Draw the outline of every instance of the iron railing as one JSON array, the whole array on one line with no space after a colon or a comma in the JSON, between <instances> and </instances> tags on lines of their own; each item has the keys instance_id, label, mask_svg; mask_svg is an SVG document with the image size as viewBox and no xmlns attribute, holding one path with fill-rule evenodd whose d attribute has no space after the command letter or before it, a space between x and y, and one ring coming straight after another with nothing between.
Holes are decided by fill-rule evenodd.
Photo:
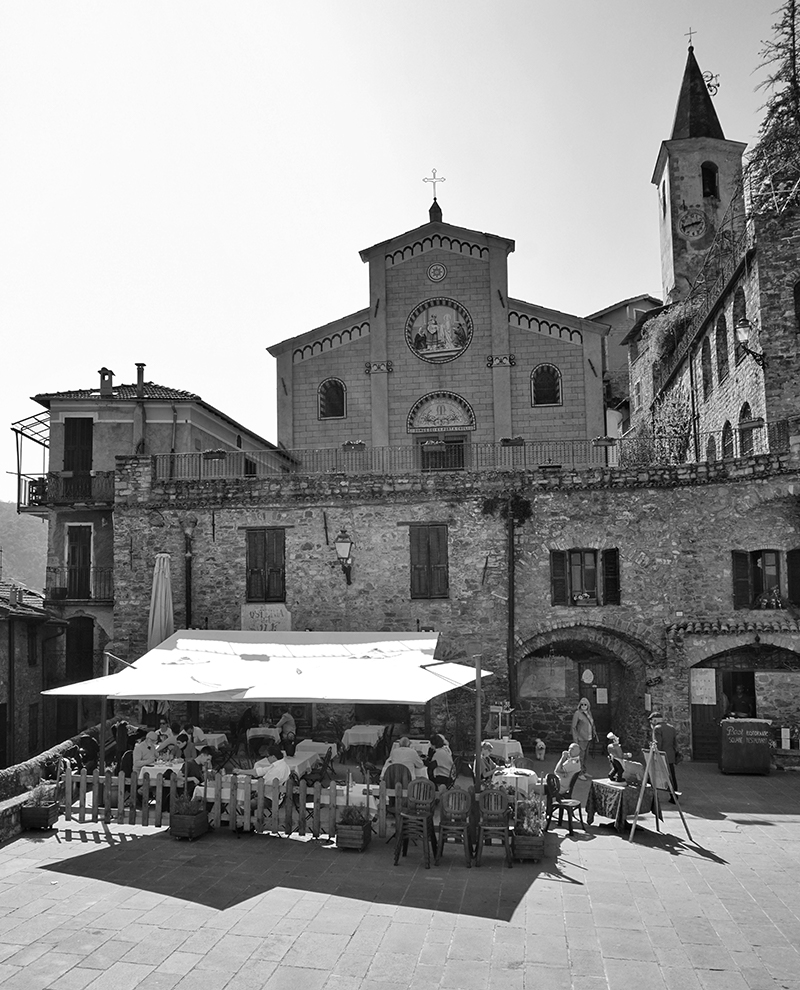
<instances>
[{"instance_id":1,"label":"iron railing","mask_svg":"<svg viewBox=\"0 0 800 990\"><path fill-rule=\"evenodd\" d=\"M113 568L105 568L89 566L52 566L46 568L45 596L47 601L113 601L114 595Z\"/></svg>"},{"instance_id":2,"label":"iron railing","mask_svg":"<svg viewBox=\"0 0 800 990\"><path fill-rule=\"evenodd\" d=\"M53 505L61 505L114 503L114 471L104 471L91 474L69 475L49 473L45 476L22 476L20 507L43 508Z\"/></svg>"}]
</instances>

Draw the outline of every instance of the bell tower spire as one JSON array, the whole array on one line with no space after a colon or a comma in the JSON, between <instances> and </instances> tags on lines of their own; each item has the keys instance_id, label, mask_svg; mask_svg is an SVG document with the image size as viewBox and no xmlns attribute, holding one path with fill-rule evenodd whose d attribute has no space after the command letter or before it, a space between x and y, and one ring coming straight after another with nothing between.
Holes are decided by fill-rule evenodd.
<instances>
[{"instance_id":1,"label":"bell tower spire","mask_svg":"<svg viewBox=\"0 0 800 990\"><path fill-rule=\"evenodd\" d=\"M694 55L694 47L690 42L670 138L662 143L652 180L658 189L663 299L673 302L687 295L737 188L741 174L742 156L747 144L726 140L707 83Z\"/></svg>"}]
</instances>

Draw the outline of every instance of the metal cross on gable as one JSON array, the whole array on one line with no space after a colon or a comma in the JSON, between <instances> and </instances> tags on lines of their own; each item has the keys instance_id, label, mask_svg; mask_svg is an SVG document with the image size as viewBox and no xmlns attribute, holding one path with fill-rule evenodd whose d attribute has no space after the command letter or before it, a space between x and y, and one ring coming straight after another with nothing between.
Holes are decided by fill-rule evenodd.
<instances>
[{"instance_id":1,"label":"metal cross on gable","mask_svg":"<svg viewBox=\"0 0 800 990\"><path fill-rule=\"evenodd\" d=\"M692 35L697 32L695 31L690 27L688 32L684 34L689 38L689 44L691 47L692 43Z\"/></svg>"},{"instance_id":2,"label":"metal cross on gable","mask_svg":"<svg viewBox=\"0 0 800 990\"><path fill-rule=\"evenodd\" d=\"M446 179L442 177L437 177L437 171L434 167L432 170L432 177L424 177L422 181L433 183L433 197L436 201L436 183L446 181Z\"/></svg>"}]
</instances>

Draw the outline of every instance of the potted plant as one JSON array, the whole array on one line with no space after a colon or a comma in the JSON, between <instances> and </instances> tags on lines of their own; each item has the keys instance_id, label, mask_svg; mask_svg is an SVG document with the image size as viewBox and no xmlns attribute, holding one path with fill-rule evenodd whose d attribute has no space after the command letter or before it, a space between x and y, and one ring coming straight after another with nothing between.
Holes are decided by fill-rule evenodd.
<instances>
[{"instance_id":1,"label":"potted plant","mask_svg":"<svg viewBox=\"0 0 800 990\"><path fill-rule=\"evenodd\" d=\"M369 845L371 838L371 825L362 808L347 805L342 811L341 816L336 825L336 843L338 848L351 848L363 851Z\"/></svg>"},{"instance_id":2,"label":"potted plant","mask_svg":"<svg viewBox=\"0 0 800 990\"><path fill-rule=\"evenodd\" d=\"M519 435L511 437L501 437L500 442L502 446L524 446L525 442L524 437Z\"/></svg>"},{"instance_id":3,"label":"potted plant","mask_svg":"<svg viewBox=\"0 0 800 990\"><path fill-rule=\"evenodd\" d=\"M185 795L178 795L170 809L169 822L169 833L176 838L187 838L191 841L207 832L209 828L208 815L204 802L192 799Z\"/></svg>"},{"instance_id":4,"label":"potted plant","mask_svg":"<svg viewBox=\"0 0 800 990\"><path fill-rule=\"evenodd\" d=\"M55 782L46 782L38 784L30 793L26 801L20 808L20 821L23 829L49 829L53 827L58 819L59 807L55 794L57 786Z\"/></svg>"},{"instance_id":5,"label":"potted plant","mask_svg":"<svg viewBox=\"0 0 800 990\"><path fill-rule=\"evenodd\" d=\"M514 858L521 860L529 859L537 862L544 856L544 807L542 795L535 795L517 802L512 838L512 843Z\"/></svg>"}]
</instances>

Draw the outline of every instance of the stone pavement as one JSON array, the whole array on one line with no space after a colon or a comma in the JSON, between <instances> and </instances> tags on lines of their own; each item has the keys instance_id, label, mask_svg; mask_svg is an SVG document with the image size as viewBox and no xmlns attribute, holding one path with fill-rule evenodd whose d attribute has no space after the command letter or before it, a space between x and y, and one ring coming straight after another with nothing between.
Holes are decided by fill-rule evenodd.
<instances>
[{"instance_id":1,"label":"stone pavement","mask_svg":"<svg viewBox=\"0 0 800 990\"><path fill-rule=\"evenodd\" d=\"M722 776L710 763L680 766L683 805L694 842L689 842L671 804L659 835L649 815L632 841L597 822L585 833L550 832L544 862L504 868L499 848L488 848L481 868L467 870L457 847L449 847L441 866L425 871L419 849L393 867L392 846L375 839L366 853L338 850L320 842L253 835L210 834L191 844L170 839L164 829L60 821L57 833L28 833L0 847L0 990L209 990L431 990L435 988L519 990L695 990L800 990L800 774L787 772L766 777ZM589 785L582 783L575 794L584 799ZM596 776L605 773L600 760L595 761Z\"/></svg>"}]
</instances>

